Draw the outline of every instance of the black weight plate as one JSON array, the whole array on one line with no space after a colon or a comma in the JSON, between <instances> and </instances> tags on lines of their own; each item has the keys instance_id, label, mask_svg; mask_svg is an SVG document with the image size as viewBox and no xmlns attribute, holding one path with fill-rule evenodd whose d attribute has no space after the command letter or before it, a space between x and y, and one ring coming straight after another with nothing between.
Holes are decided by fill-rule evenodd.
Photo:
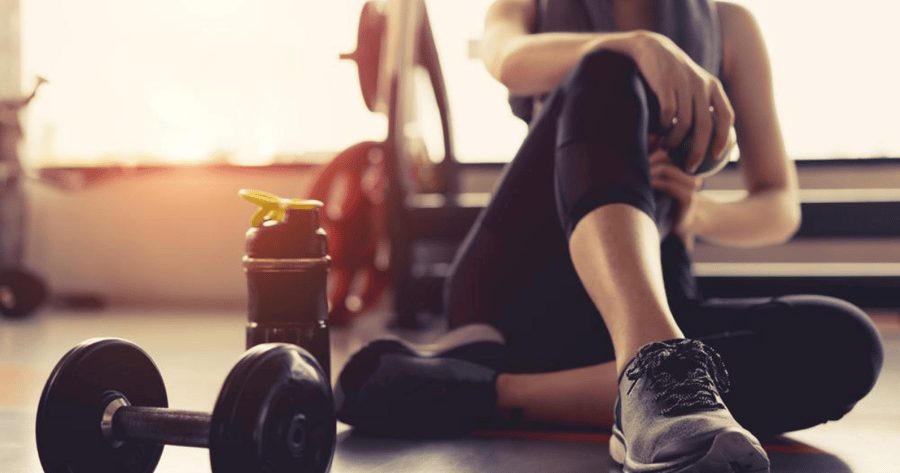
<instances>
[{"instance_id":1,"label":"black weight plate","mask_svg":"<svg viewBox=\"0 0 900 473\"><path fill-rule=\"evenodd\" d=\"M36 310L47 298L49 290L43 280L35 274L20 270L0 271L0 290L8 291L8 296L0 298L0 312L10 317L24 317Z\"/></svg>"},{"instance_id":2,"label":"black weight plate","mask_svg":"<svg viewBox=\"0 0 900 473\"><path fill-rule=\"evenodd\" d=\"M329 380L311 354L296 345L280 343L267 343L249 349L229 374L218 397L212 416L210 439L210 459L213 473L279 473L284 472L323 473L329 470L336 442L336 423Z\"/></svg>"},{"instance_id":3,"label":"black weight plate","mask_svg":"<svg viewBox=\"0 0 900 473\"><path fill-rule=\"evenodd\" d=\"M148 473L154 471L164 447L153 442L139 441L126 441L116 448L102 436L101 419L111 393L119 392L134 406L167 407L166 391L159 371L146 353L131 342L119 339L93 339L83 342L69 351L55 367L42 392L37 413L36 432L38 452L45 473Z\"/></svg>"}]
</instances>

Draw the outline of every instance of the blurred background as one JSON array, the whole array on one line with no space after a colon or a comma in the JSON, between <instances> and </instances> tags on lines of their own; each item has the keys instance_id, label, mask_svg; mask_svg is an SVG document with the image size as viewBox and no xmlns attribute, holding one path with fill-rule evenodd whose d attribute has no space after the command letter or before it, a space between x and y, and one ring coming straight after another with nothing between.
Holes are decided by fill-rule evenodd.
<instances>
[{"instance_id":1,"label":"blurred background","mask_svg":"<svg viewBox=\"0 0 900 473\"><path fill-rule=\"evenodd\" d=\"M57 294L94 294L113 304L240 306L247 297L241 263L243 236L254 208L236 197L238 188L259 188L285 196L304 197L319 166L356 141L385 139L386 116L368 110L361 95L355 63L339 60L339 54L355 50L361 0L314 2L310 0L79 0L0 0L0 100L27 95L38 75L50 81L21 113L24 136L18 147L28 205L24 264L44 278ZM809 229L785 247L756 250L728 250L702 245L698 248L698 272L713 277L841 277L851 292L860 278L873 278L892 288L900 278L900 237L889 223L900 220L896 211L900 196L900 88L900 64L890 56L899 39L894 26L900 7L881 0L859 0L842 9L814 1L743 0L757 16L767 40L774 71L778 107L790 156L797 159L806 203L832 205L821 209L835 224L828 230ZM503 162L510 160L526 131L525 124L510 113L503 86L491 79L476 56L483 15L491 0L426 1L449 99L456 160L460 162L462 191L489 193ZM413 87L421 88L417 125L431 156L440 155L441 127L426 74L415 74ZM733 166L709 181L708 189L728 192L740 184ZM731 263L750 263L738 272Z\"/></svg>"}]
</instances>

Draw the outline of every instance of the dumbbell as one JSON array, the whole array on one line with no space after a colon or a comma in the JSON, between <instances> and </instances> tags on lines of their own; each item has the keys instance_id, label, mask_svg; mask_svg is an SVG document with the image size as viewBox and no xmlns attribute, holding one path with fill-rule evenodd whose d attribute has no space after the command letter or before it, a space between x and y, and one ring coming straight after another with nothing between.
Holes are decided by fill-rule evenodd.
<instances>
[{"instance_id":1,"label":"dumbbell","mask_svg":"<svg viewBox=\"0 0 900 473\"><path fill-rule=\"evenodd\" d=\"M14 318L27 316L45 301L48 295L47 286L41 278L31 273L16 269L0 270L0 313Z\"/></svg>"},{"instance_id":2,"label":"dumbbell","mask_svg":"<svg viewBox=\"0 0 900 473\"><path fill-rule=\"evenodd\" d=\"M167 409L167 395L160 373L151 359L141 348L126 340L108 338L88 340L71 349L55 367L42 392L37 414L36 433L39 458L46 473L148 473L154 471L165 444L208 448L213 473L243 473L262 472L323 473L329 470L335 446L336 427L330 383L316 360L304 349L292 344L272 343L255 346L247 351L227 376L211 414Z\"/></svg>"}]
</instances>

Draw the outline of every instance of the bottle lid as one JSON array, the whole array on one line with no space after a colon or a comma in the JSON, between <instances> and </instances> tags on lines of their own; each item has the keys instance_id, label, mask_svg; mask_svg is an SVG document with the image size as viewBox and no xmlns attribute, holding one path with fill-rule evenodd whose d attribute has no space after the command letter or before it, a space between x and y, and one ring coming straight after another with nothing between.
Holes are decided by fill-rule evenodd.
<instances>
[{"instance_id":1,"label":"bottle lid","mask_svg":"<svg viewBox=\"0 0 900 473\"><path fill-rule=\"evenodd\" d=\"M243 189L239 191L239 195L248 201L260 207L251 219L251 226L257 226L265 220L276 220L280 222L284 220L287 209L311 210L320 208L325 205L318 200L304 199L293 199L281 198L273 194L262 191L250 189Z\"/></svg>"},{"instance_id":2,"label":"bottle lid","mask_svg":"<svg viewBox=\"0 0 900 473\"><path fill-rule=\"evenodd\" d=\"M245 240L246 257L254 259L266 259L327 258L327 244L325 231L320 226L318 214L324 203L314 200L281 198L270 193L248 189L241 189L238 195L260 207L251 219L251 227L247 232Z\"/></svg>"}]
</instances>

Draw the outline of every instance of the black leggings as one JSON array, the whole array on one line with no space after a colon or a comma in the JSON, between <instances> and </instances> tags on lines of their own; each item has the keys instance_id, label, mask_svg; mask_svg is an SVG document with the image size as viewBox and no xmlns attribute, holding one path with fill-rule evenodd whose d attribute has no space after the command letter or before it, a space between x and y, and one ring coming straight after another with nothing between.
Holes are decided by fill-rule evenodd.
<instances>
[{"instance_id":1,"label":"black leggings","mask_svg":"<svg viewBox=\"0 0 900 473\"><path fill-rule=\"evenodd\" d=\"M670 233L672 199L651 190L646 135L659 131L657 101L630 58L602 50L586 56L567 79L550 95L515 158L505 169L490 204L484 209L458 254L446 286L446 305L451 327L482 321L496 326L506 338L509 349L506 372L548 372L603 363L614 360L613 344L601 317L579 280L568 252L568 236L581 217L603 205L625 202L652 216L660 231L662 266L669 304L686 336L703 340L721 354L732 376L732 390L724 398L738 421L759 435L769 435L808 427L841 417L872 388L882 365L883 349L877 331L865 312L846 302L822 296L798 296L745 300L702 300L697 293L689 256L681 240Z\"/></svg>"}]
</instances>

